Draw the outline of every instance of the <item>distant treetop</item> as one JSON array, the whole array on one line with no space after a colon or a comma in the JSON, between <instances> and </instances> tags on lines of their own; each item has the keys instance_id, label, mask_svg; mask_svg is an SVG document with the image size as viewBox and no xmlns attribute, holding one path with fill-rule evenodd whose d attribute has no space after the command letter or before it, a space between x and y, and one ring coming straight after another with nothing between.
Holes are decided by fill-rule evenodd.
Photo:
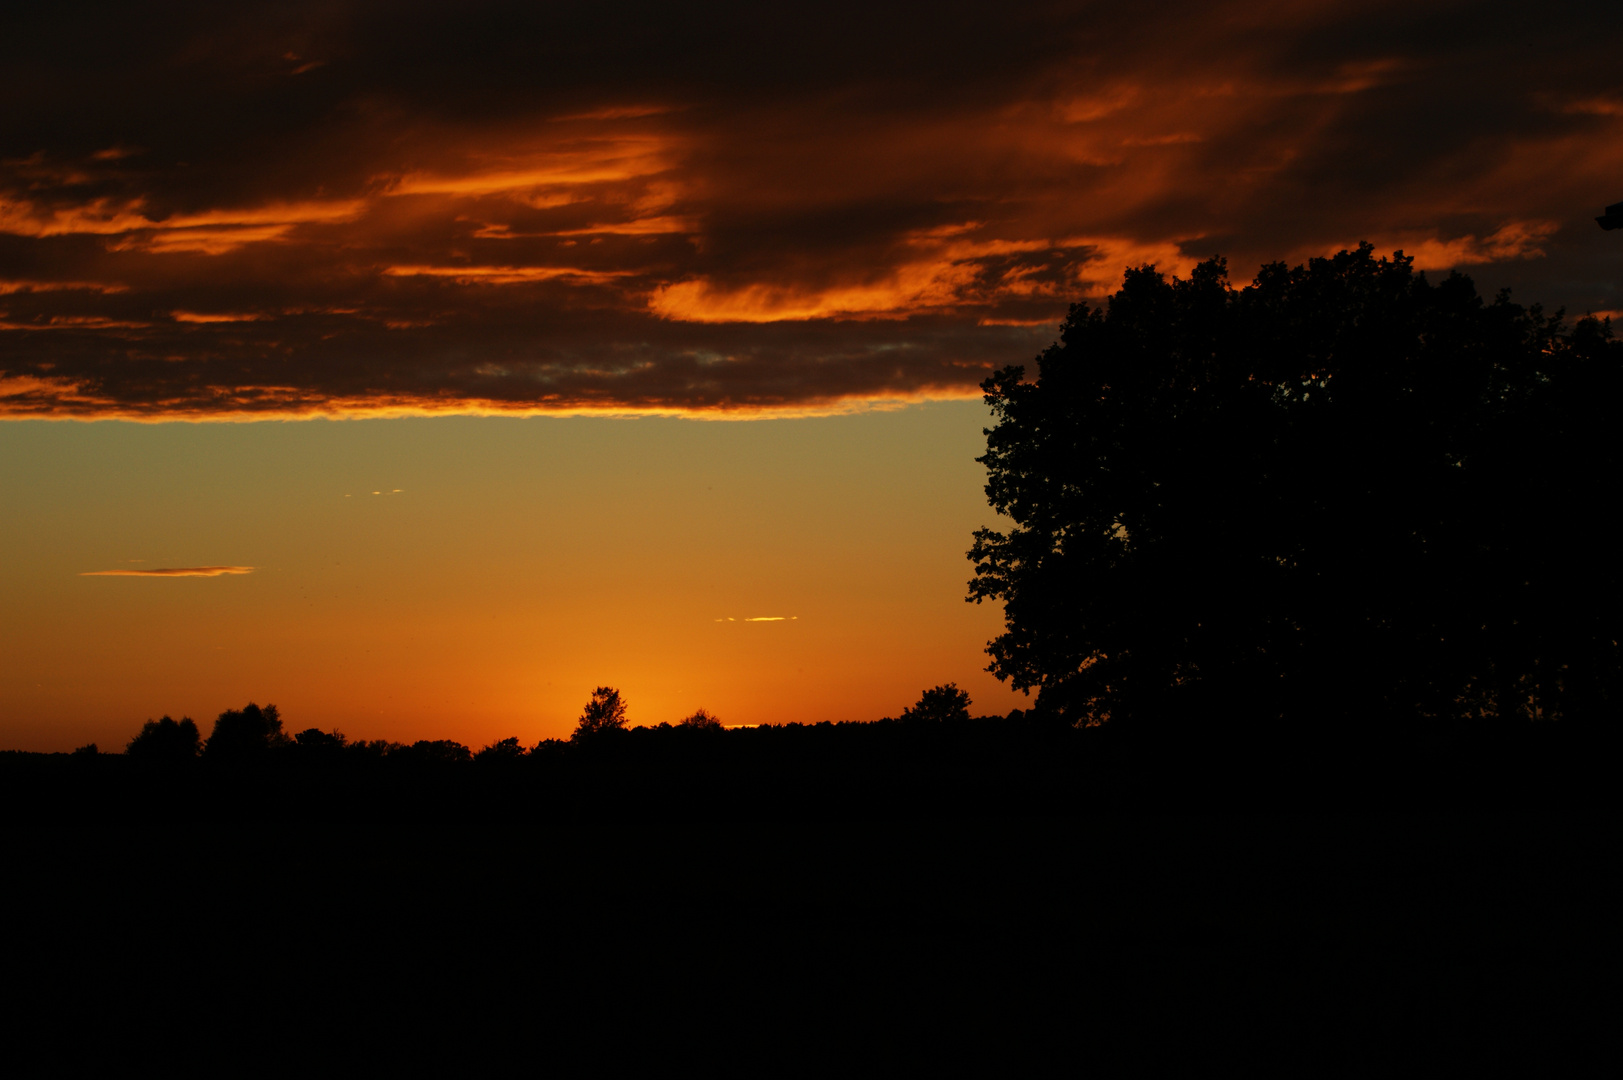
<instances>
[{"instance_id":1,"label":"distant treetop","mask_svg":"<svg viewBox=\"0 0 1623 1080\"><path fill-rule=\"evenodd\" d=\"M705 730L722 730L722 723L718 718L701 707L689 716L681 720L677 726L683 728Z\"/></svg>"},{"instance_id":2,"label":"distant treetop","mask_svg":"<svg viewBox=\"0 0 1623 1080\"><path fill-rule=\"evenodd\" d=\"M262 708L251 702L241 710L227 710L219 714L211 734L203 747L203 754L206 758L228 760L251 758L268 750L288 745L291 741L283 731L279 713L275 705L268 705Z\"/></svg>"},{"instance_id":3,"label":"distant treetop","mask_svg":"<svg viewBox=\"0 0 1623 1080\"><path fill-rule=\"evenodd\" d=\"M152 762L173 762L194 760L199 754L200 734L195 722L187 717L177 722L167 715L156 721L147 720L137 735L127 744L125 752L130 758Z\"/></svg>"}]
</instances>

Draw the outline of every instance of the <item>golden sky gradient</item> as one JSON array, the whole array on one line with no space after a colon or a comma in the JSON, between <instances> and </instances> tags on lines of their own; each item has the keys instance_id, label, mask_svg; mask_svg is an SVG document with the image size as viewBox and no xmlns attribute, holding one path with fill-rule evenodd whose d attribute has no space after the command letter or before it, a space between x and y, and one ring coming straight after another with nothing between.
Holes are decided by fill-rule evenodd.
<instances>
[{"instance_id":1,"label":"golden sky gradient","mask_svg":"<svg viewBox=\"0 0 1623 1080\"><path fill-rule=\"evenodd\" d=\"M1241 284L1266 260L1298 261L1365 241L1574 313L1623 311L1623 248L1591 218L1623 195L1622 12L1614 5L1334 3L820 5L469 4L433 9L359 3L52 8L17 16L0 50L0 417L5 658L0 669L0 743L50 748L164 712L207 716L251 698L277 701L291 717L372 737L560 735L594 684L621 684L640 720L672 719L702 703L731 720L861 718L896 712L928 684L957 678L988 711L1020 702L978 671L999 613L962 604L970 530L989 521L979 487L980 380L1039 352L1072 302L1107 296L1129 264L1179 272L1221 253ZM235 426L162 421L367 417L359 422Z\"/></svg>"},{"instance_id":2,"label":"golden sky gradient","mask_svg":"<svg viewBox=\"0 0 1623 1080\"><path fill-rule=\"evenodd\" d=\"M117 749L150 716L187 714L203 722L250 699L277 703L296 730L315 725L370 739L456 738L476 747L509 736L566 737L594 686L610 683L627 695L633 724L678 720L702 705L731 723L872 719L901 712L925 687L956 679L988 713L1028 704L984 672L983 644L1000 628L1000 612L963 602L970 532L993 519L980 490L983 407L965 401L848 416L709 424L674 418L420 418L241 424L18 421L0 425L0 599L0 747L53 750L93 741Z\"/></svg>"}]
</instances>

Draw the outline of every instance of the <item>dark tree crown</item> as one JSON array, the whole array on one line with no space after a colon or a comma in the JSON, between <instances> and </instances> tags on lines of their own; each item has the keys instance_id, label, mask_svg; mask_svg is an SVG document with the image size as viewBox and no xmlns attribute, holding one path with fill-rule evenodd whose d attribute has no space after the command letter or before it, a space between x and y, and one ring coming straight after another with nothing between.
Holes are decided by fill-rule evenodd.
<instances>
[{"instance_id":1,"label":"dark tree crown","mask_svg":"<svg viewBox=\"0 0 1623 1080\"><path fill-rule=\"evenodd\" d=\"M1623 365L1608 324L1586 319L1574 328L1501 295L1484 304L1469 279L1454 273L1433 285L1403 256L1377 259L1368 245L1293 268L1271 263L1243 290L1231 287L1221 258L1200 264L1187 281L1136 267L1103 308L1076 304L1029 382L1022 367L1007 367L982 384L997 422L986 434L987 499L1014 527L976 533L969 599L1003 601L1007 631L988 644L992 672L1021 689L1038 689L1040 707L1085 724L1137 715L1286 719L1328 714L1587 715L1618 692L1619 575L1604 538L1620 471L1609 412L1623 387Z\"/></svg>"}]
</instances>

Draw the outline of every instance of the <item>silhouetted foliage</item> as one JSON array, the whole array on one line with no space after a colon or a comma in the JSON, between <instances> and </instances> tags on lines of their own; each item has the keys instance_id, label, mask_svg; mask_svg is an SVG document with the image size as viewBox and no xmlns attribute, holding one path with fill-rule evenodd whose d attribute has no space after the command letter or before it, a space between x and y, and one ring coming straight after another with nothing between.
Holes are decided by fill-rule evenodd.
<instances>
[{"instance_id":1,"label":"silhouetted foliage","mask_svg":"<svg viewBox=\"0 0 1623 1080\"><path fill-rule=\"evenodd\" d=\"M472 761L473 753L467 746L452 740L420 740L407 747L393 747L389 756L421 764L446 765Z\"/></svg>"},{"instance_id":2,"label":"silhouetted foliage","mask_svg":"<svg viewBox=\"0 0 1623 1080\"><path fill-rule=\"evenodd\" d=\"M156 721L148 720L137 735L127 744L125 754L132 759L151 762L173 762L194 760L199 754L200 734L195 722L186 717L177 722L167 715Z\"/></svg>"},{"instance_id":3,"label":"silhouetted foliage","mask_svg":"<svg viewBox=\"0 0 1623 1080\"><path fill-rule=\"evenodd\" d=\"M970 694L959 689L954 682L925 690L915 705L903 711L901 719L905 721L940 722L969 720Z\"/></svg>"},{"instance_id":4,"label":"silhouetted foliage","mask_svg":"<svg viewBox=\"0 0 1623 1080\"><path fill-rule=\"evenodd\" d=\"M509 737L486 746L474 755L474 759L481 762L508 762L521 760L527 752L517 737Z\"/></svg>"},{"instance_id":5,"label":"silhouetted foliage","mask_svg":"<svg viewBox=\"0 0 1623 1080\"><path fill-rule=\"evenodd\" d=\"M396 752L407 748L402 744L386 740L358 740L346 744L345 751L352 758L363 758L382 759Z\"/></svg>"},{"instance_id":6,"label":"silhouetted foliage","mask_svg":"<svg viewBox=\"0 0 1623 1080\"><path fill-rule=\"evenodd\" d=\"M705 709L701 707L692 714L682 719L676 726L683 729L714 731L724 730L720 720Z\"/></svg>"},{"instance_id":7,"label":"silhouetted foliage","mask_svg":"<svg viewBox=\"0 0 1623 1080\"><path fill-rule=\"evenodd\" d=\"M982 384L998 422L987 434L988 500L1015 528L976 533L969 599L1004 601L1007 631L988 644L992 672L1022 689L1038 688L1038 709L1083 724L1126 718L1212 719L1238 709L1248 722L1392 716L1592 717L1618 698L1623 597L1609 523L1620 471L1612 410L1623 387L1623 365L1608 324L1586 318L1574 328L1501 295L1484 304L1469 279L1454 273L1432 285L1402 256L1377 260L1368 245L1292 269L1272 263L1244 290L1230 287L1222 259L1201 263L1186 282L1136 268L1104 308L1075 305L1030 382L1013 366Z\"/></svg>"},{"instance_id":8,"label":"silhouetted foliage","mask_svg":"<svg viewBox=\"0 0 1623 1080\"><path fill-rule=\"evenodd\" d=\"M577 742L595 738L610 732L623 731L626 724L626 707L618 690L611 687L602 686L595 689L570 739Z\"/></svg>"},{"instance_id":9,"label":"silhouetted foliage","mask_svg":"<svg viewBox=\"0 0 1623 1080\"><path fill-rule=\"evenodd\" d=\"M346 747L347 741L343 734L336 731L324 732L316 728L308 728L296 734L293 738L294 744L303 751L328 752L340 750Z\"/></svg>"},{"instance_id":10,"label":"silhouetted foliage","mask_svg":"<svg viewBox=\"0 0 1623 1080\"><path fill-rule=\"evenodd\" d=\"M99 747L94 741L76 748L72 751L72 755L76 757L94 757L100 754Z\"/></svg>"},{"instance_id":11,"label":"silhouetted foliage","mask_svg":"<svg viewBox=\"0 0 1623 1080\"><path fill-rule=\"evenodd\" d=\"M570 747L570 740L550 738L539 741L537 745L530 749L528 756L536 762L560 760Z\"/></svg>"},{"instance_id":12,"label":"silhouetted foliage","mask_svg":"<svg viewBox=\"0 0 1623 1080\"><path fill-rule=\"evenodd\" d=\"M217 718L213 729L203 748L203 757L221 760L246 760L254 758L272 749L287 745L290 741L282 730L282 723L276 706L268 705L262 708L251 702L243 710L225 710Z\"/></svg>"}]
</instances>

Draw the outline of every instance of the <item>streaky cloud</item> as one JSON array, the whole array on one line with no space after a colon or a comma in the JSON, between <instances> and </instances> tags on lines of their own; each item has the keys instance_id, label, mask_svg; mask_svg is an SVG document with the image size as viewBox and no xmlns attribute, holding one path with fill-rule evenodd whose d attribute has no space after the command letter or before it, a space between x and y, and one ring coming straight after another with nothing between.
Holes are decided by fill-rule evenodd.
<instances>
[{"instance_id":1,"label":"streaky cloud","mask_svg":"<svg viewBox=\"0 0 1623 1080\"><path fill-rule=\"evenodd\" d=\"M246 574L253 572L256 568L251 566L201 566L178 568L160 568L147 570L123 569L83 572L78 576L164 577L213 577Z\"/></svg>"}]
</instances>

